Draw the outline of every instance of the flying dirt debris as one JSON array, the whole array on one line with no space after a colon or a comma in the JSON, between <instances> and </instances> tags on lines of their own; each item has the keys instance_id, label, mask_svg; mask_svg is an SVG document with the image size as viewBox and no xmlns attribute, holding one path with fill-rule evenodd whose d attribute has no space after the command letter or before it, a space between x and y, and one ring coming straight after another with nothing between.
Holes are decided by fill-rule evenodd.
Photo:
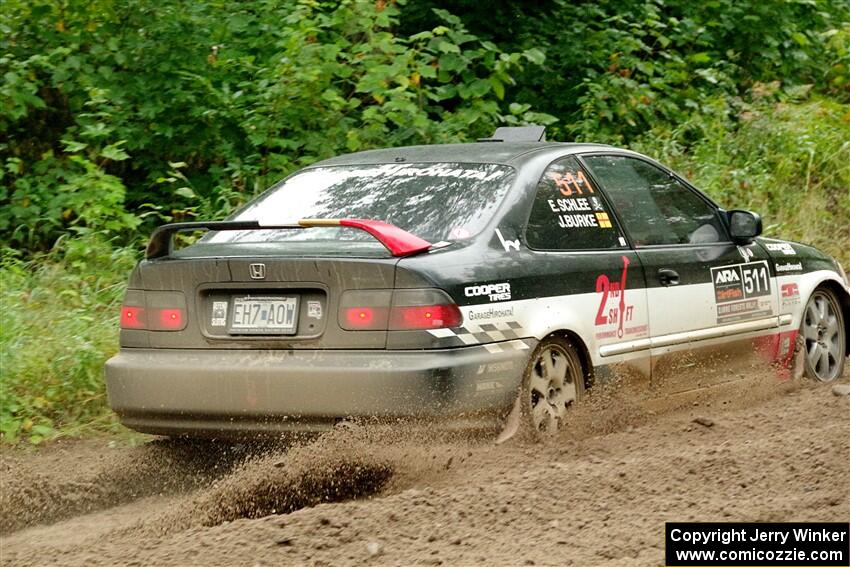
<instances>
[{"instance_id":1,"label":"flying dirt debris","mask_svg":"<svg viewBox=\"0 0 850 567\"><path fill-rule=\"evenodd\" d=\"M203 452L178 441L157 441L138 447L106 448L106 441L79 441L47 447L38 453L4 449L2 475L2 561L4 565L77 565L152 564L165 565L254 564L436 564L637 565L658 564L663 556L663 523L670 518L704 521L758 520L767 521L842 520L850 516L846 467L850 459L850 397L833 396L831 386L798 381L778 383L772 374L690 394L657 399L622 385L596 390L560 436L541 443L516 438L497 446L488 438L440 437L393 427L368 425L336 429L325 436L291 447L208 444ZM711 420L711 427L692 422L698 418Z\"/></svg>"}]
</instances>

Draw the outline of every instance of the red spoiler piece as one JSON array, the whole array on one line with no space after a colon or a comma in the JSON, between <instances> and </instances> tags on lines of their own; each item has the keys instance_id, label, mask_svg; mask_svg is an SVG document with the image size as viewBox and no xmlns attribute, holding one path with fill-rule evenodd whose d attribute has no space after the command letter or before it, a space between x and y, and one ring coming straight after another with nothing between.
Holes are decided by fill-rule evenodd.
<instances>
[{"instance_id":1,"label":"red spoiler piece","mask_svg":"<svg viewBox=\"0 0 850 567\"><path fill-rule=\"evenodd\" d=\"M426 251L431 247L431 243L392 224L377 220L359 219L301 219L298 224L305 227L318 226L342 226L364 230L381 242L390 252L395 257L403 257Z\"/></svg>"}]
</instances>

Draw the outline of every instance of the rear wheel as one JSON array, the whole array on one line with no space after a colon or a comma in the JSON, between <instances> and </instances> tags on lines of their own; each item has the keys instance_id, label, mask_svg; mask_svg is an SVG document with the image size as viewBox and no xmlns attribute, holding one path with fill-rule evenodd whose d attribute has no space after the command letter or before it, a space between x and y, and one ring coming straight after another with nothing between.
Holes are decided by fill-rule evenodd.
<instances>
[{"instance_id":1,"label":"rear wheel","mask_svg":"<svg viewBox=\"0 0 850 567\"><path fill-rule=\"evenodd\" d=\"M520 430L524 436L537 440L554 436L567 420L570 412L583 399L584 391L585 375L577 348L567 340L560 337L549 337L541 342L534 351L524 372L522 386L514 406L496 443L507 440Z\"/></svg>"},{"instance_id":2,"label":"rear wheel","mask_svg":"<svg viewBox=\"0 0 850 567\"><path fill-rule=\"evenodd\" d=\"M800 331L803 348L801 353L805 375L812 379L825 382L834 380L842 375L845 358L846 337L842 311L834 293L825 289L818 289L809 298L804 311Z\"/></svg>"}]
</instances>

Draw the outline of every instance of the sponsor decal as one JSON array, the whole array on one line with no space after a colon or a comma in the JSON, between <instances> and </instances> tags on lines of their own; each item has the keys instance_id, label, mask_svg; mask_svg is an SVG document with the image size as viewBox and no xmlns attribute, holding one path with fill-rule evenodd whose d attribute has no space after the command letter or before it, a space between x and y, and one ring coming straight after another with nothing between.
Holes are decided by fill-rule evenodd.
<instances>
[{"instance_id":1,"label":"sponsor decal","mask_svg":"<svg viewBox=\"0 0 850 567\"><path fill-rule=\"evenodd\" d=\"M752 250L744 247L738 246L738 251L740 255L741 255L745 262L749 262L752 258L754 254Z\"/></svg>"},{"instance_id":2,"label":"sponsor decal","mask_svg":"<svg viewBox=\"0 0 850 567\"><path fill-rule=\"evenodd\" d=\"M590 197L590 202L592 207L594 211L603 211L603 213L605 209L601 201L596 197Z\"/></svg>"},{"instance_id":3,"label":"sponsor decal","mask_svg":"<svg viewBox=\"0 0 850 567\"><path fill-rule=\"evenodd\" d=\"M763 301L756 299L750 299L744 301L721 304L717 306L717 316L718 322L728 322L748 319L763 315L770 315L772 312L769 301Z\"/></svg>"},{"instance_id":4,"label":"sponsor decal","mask_svg":"<svg viewBox=\"0 0 850 567\"><path fill-rule=\"evenodd\" d=\"M597 212L596 216L598 223L599 228L612 228L612 224L607 213L603 212Z\"/></svg>"},{"instance_id":5,"label":"sponsor decal","mask_svg":"<svg viewBox=\"0 0 850 567\"><path fill-rule=\"evenodd\" d=\"M597 339L621 338L626 335L634 335L645 334L648 330L646 325L626 326L634 317L634 305L627 302L626 294L627 286L628 269L630 262L627 256L622 256L623 266L620 276L619 281L611 281L607 274L600 274L596 280L595 292L601 294L594 325L601 328L595 335Z\"/></svg>"},{"instance_id":6,"label":"sponsor decal","mask_svg":"<svg viewBox=\"0 0 850 567\"><path fill-rule=\"evenodd\" d=\"M217 327L226 325L228 302L226 301L214 301L212 305L212 309L211 326Z\"/></svg>"},{"instance_id":7,"label":"sponsor decal","mask_svg":"<svg viewBox=\"0 0 850 567\"><path fill-rule=\"evenodd\" d=\"M781 301L783 306L798 304L800 303L800 297L798 284L794 283L787 283L782 285L781 286Z\"/></svg>"},{"instance_id":8,"label":"sponsor decal","mask_svg":"<svg viewBox=\"0 0 850 567\"><path fill-rule=\"evenodd\" d=\"M731 282L740 282L741 278L737 270L727 269L717 271L714 280L715 284L723 284Z\"/></svg>"},{"instance_id":9,"label":"sponsor decal","mask_svg":"<svg viewBox=\"0 0 850 567\"><path fill-rule=\"evenodd\" d=\"M790 243L784 242L779 243L766 243L765 246L768 251L779 252L791 256L796 255L796 251Z\"/></svg>"},{"instance_id":10,"label":"sponsor decal","mask_svg":"<svg viewBox=\"0 0 850 567\"><path fill-rule=\"evenodd\" d=\"M504 308L492 307L482 310L470 310L467 316L469 320L477 320L492 319L510 317L514 316L514 306Z\"/></svg>"},{"instance_id":11,"label":"sponsor decal","mask_svg":"<svg viewBox=\"0 0 850 567\"><path fill-rule=\"evenodd\" d=\"M445 328L428 330L429 334L442 341L447 346L482 345L491 353L495 353L513 350L526 350L530 347L519 338L529 334L517 321L499 321L490 323L465 323L463 327L451 329Z\"/></svg>"},{"instance_id":12,"label":"sponsor decal","mask_svg":"<svg viewBox=\"0 0 850 567\"><path fill-rule=\"evenodd\" d=\"M495 232L501 243L505 251L505 252L509 252L513 249L518 251L520 248L520 243L519 239L511 240L505 239L502 234L499 228L495 228Z\"/></svg>"},{"instance_id":13,"label":"sponsor decal","mask_svg":"<svg viewBox=\"0 0 850 567\"><path fill-rule=\"evenodd\" d=\"M577 195L593 194L595 192L592 186L581 169L574 172L568 171L561 173L552 172L548 175L563 196L570 197Z\"/></svg>"},{"instance_id":14,"label":"sponsor decal","mask_svg":"<svg viewBox=\"0 0 850 567\"><path fill-rule=\"evenodd\" d=\"M801 261L796 263L792 263L778 264L776 266L776 271L779 273L791 272L802 271L803 267Z\"/></svg>"},{"instance_id":15,"label":"sponsor decal","mask_svg":"<svg viewBox=\"0 0 850 567\"><path fill-rule=\"evenodd\" d=\"M307 316L310 318L321 319L323 314L322 311L322 305L320 301L307 301Z\"/></svg>"},{"instance_id":16,"label":"sponsor decal","mask_svg":"<svg viewBox=\"0 0 850 567\"><path fill-rule=\"evenodd\" d=\"M476 384L476 392L485 392L497 390L501 389L504 387L500 381L490 380L485 381L478 381Z\"/></svg>"},{"instance_id":17,"label":"sponsor decal","mask_svg":"<svg viewBox=\"0 0 850 567\"><path fill-rule=\"evenodd\" d=\"M711 274L717 307L717 322L724 322L752 317L765 313L770 314L772 310L769 299L771 292L768 264L764 261L740 264L711 268ZM759 298L768 298L765 301Z\"/></svg>"},{"instance_id":18,"label":"sponsor decal","mask_svg":"<svg viewBox=\"0 0 850 567\"><path fill-rule=\"evenodd\" d=\"M553 183L560 197L547 200L550 209L556 215L558 226L564 229L580 229L585 228L600 229L608 229L613 228L612 222L600 198L594 195L595 190L581 169L568 171L547 173L548 177Z\"/></svg>"},{"instance_id":19,"label":"sponsor decal","mask_svg":"<svg viewBox=\"0 0 850 567\"><path fill-rule=\"evenodd\" d=\"M360 177L389 177L393 178L414 177L437 177L461 179L473 179L483 181L489 181L497 179L504 174L499 170L488 172L489 168L476 169L464 168L453 168L443 164L436 164L425 167L415 164L382 164L369 169L360 170L349 175Z\"/></svg>"},{"instance_id":20,"label":"sponsor decal","mask_svg":"<svg viewBox=\"0 0 850 567\"><path fill-rule=\"evenodd\" d=\"M511 287L509 283L505 282L501 283L468 286L464 290L465 297L476 297L487 296L491 302L500 301L506 301L511 299Z\"/></svg>"},{"instance_id":21,"label":"sponsor decal","mask_svg":"<svg viewBox=\"0 0 850 567\"><path fill-rule=\"evenodd\" d=\"M481 375L487 373L505 372L513 370L515 365L513 360L511 360L479 365L476 375Z\"/></svg>"}]
</instances>

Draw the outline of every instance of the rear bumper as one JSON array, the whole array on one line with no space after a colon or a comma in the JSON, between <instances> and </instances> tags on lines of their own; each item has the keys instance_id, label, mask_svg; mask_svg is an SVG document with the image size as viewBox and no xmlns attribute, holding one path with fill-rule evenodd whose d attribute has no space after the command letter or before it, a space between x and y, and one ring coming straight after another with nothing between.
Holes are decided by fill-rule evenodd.
<instances>
[{"instance_id":1,"label":"rear bumper","mask_svg":"<svg viewBox=\"0 0 850 567\"><path fill-rule=\"evenodd\" d=\"M106 363L105 374L110 405L125 425L139 431L163 434L232 435L286 431L320 431L343 419L360 417L445 419L462 418L457 422L472 427L486 426L505 413L515 398L526 361L535 344L533 340L504 342L501 349L474 346L454 349L419 351L305 351L150 349L124 349Z\"/></svg>"}]
</instances>

